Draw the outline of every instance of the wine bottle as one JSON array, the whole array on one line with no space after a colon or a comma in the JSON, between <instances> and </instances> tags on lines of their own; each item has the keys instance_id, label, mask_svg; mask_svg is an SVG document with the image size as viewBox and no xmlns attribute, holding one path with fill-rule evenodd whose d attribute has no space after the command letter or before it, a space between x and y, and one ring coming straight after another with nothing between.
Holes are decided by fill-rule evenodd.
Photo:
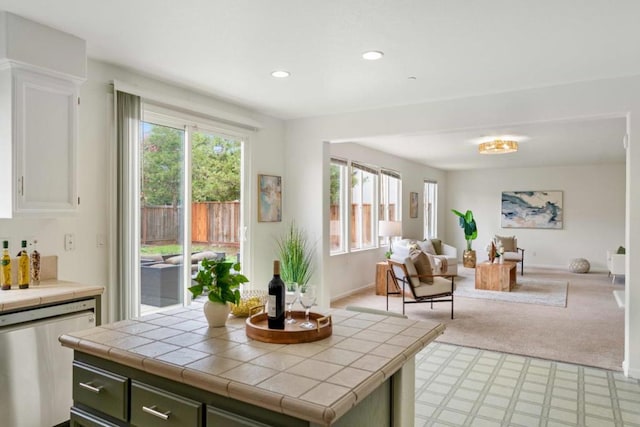
<instances>
[{"instance_id":1,"label":"wine bottle","mask_svg":"<svg viewBox=\"0 0 640 427\"><path fill-rule=\"evenodd\" d=\"M280 277L280 263L278 260L274 260L273 269L273 279L269 282L268 291L269 296L268 303L268 329L285 329L285 312L284 308L285 302L285 291L286 291L284 283Z\"/></svg>"},{"instance_id":2,"label":"wine bottle","mask_svg":"<svg viewBox=\"0 0 640 427\"><path fill-rule=\"evenodd\" d=\"M3 290L10 290L12 283L11 258L8 248L8 241L4 240L3 243L3 252L0 264L1 264L1 276L0 274L1 288Z\"/></svg>"},{"instance_id":3,"label":"wine bottle","mask_svg":"<svg viewBox=\"0 0 640 427\"><path fill-rule=\"evenodd\" d=\"M30 261L29 256L27 252L27 241L22 239L21 246L22 248L19 254L18 261L18 283L19 289L26 289L29 287L30 277Z\"/></svg>"},{"instance_id":4,"label":"wine bottle","mask_svg":"<svg viewBox=\"0 0 640 427\"><path fill-rule=\"evenodd\" d=\"M34 240L33 245L33 249L30 255L30 263L31 283L35 286L40 285L40 276L41 272L40 261L40 254L36 248L37 240Z\"/></svg>"}]
</instances>

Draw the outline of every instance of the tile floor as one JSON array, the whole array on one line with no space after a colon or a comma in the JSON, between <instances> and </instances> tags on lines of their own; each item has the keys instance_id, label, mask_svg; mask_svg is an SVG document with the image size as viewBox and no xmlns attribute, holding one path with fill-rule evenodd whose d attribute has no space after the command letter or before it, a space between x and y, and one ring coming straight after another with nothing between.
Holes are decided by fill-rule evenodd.
<instances>
[{"instance_id":1,"label":"tile floor","mask_svg":"<svg viewBox=\"0 0 640 427\"><path fill-rule=\"evenodd\" d=\"M416 357L416 426L522 426L526 427L585 426L603 427L614 426L640 426L640 381L626 378L622 373L589 367L434 342L421 351Z\"/></svg>"}]
</instances>

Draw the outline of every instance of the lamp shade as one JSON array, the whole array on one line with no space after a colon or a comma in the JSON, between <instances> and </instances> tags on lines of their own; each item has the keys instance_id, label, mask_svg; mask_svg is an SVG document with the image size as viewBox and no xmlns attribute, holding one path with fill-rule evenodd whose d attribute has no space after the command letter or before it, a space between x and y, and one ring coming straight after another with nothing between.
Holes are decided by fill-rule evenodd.
<instances>
[{"instance_id":1,"label":"lamp shade","mask_svg":"<svg viewBox=\"0 0 640 427\"><path fill-rule=\"evenodd\" d=\"M393 237L402 235L402 223L398 221L379 221L379 236L384 237Z\"/></svg>"}]
</instances>

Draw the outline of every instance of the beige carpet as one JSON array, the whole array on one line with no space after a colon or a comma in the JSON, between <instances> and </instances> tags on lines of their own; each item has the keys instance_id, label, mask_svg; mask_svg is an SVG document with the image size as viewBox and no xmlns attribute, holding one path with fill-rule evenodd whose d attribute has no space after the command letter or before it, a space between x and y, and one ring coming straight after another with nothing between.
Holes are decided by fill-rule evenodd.
<instances>
[{"instance_id":1,"label":"beige carpet","mask_svg":"<svg viewBox=\"0 0 640 427\"><path fill-rule=\"evenodd\" d=\"M624 310L617 306L612 290L624 288L621 284L612 285L606 274L595 273L585 274L575 274L554 270L530 269L526 270L524 276L537 279L564 280L569 282L568 290L567 307L559 307L459 297L455 298L454 319L450 320L450 303L437 303L432 311L428 304L414 304L406 306L406 313L411 319L435 320L446 324L447 330L437 341L453 344L568 362L620 371L623 358L624 332ZM376 296L373 286L367 290L333 302L332 307L342 307L354 305L385 309L386 301L385 296ZM389 297L390 311L401 312L403 308L399 297ZM459 281L473 280L474 269L460 268Z\"/></svg>"}]
</instances>

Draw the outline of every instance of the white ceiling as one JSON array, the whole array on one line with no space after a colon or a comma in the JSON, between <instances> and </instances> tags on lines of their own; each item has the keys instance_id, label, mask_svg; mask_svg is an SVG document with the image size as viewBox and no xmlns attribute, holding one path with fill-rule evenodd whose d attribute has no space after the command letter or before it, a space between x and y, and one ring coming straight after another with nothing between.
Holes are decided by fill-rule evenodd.
<instances>
[{"instance_id":1,"label":"white ceiling","mask_svg":"<svg viewBox=\"0 0 640 427\"><path fill-rule=\"evenodd\" d=\"M120 65L214 95L276 117L287 119L331 114L540 87L580 81L640 74L640 1L634 0L481 0L171 0L0 0L0 8L86 39L89 57ZM524 134L531 139L521 144L521 152L510 156L508 166L528 166L623 161L622 138L625 130L622 118L586 122L533 124L511 129L482 129L433 135L411 135L355 141L381 149L392 144L401 154L411 147L412 159L444 169L500 167L504 159L460 155L460 149L474 139L496 133ZM360 53L372 49L386 52L380 61L364 61ZM284 68L293 74L286 80L273 79L269 72ZM553 159L548 156L550 146L555 149Z\"/></svg>"}]
</instances>

